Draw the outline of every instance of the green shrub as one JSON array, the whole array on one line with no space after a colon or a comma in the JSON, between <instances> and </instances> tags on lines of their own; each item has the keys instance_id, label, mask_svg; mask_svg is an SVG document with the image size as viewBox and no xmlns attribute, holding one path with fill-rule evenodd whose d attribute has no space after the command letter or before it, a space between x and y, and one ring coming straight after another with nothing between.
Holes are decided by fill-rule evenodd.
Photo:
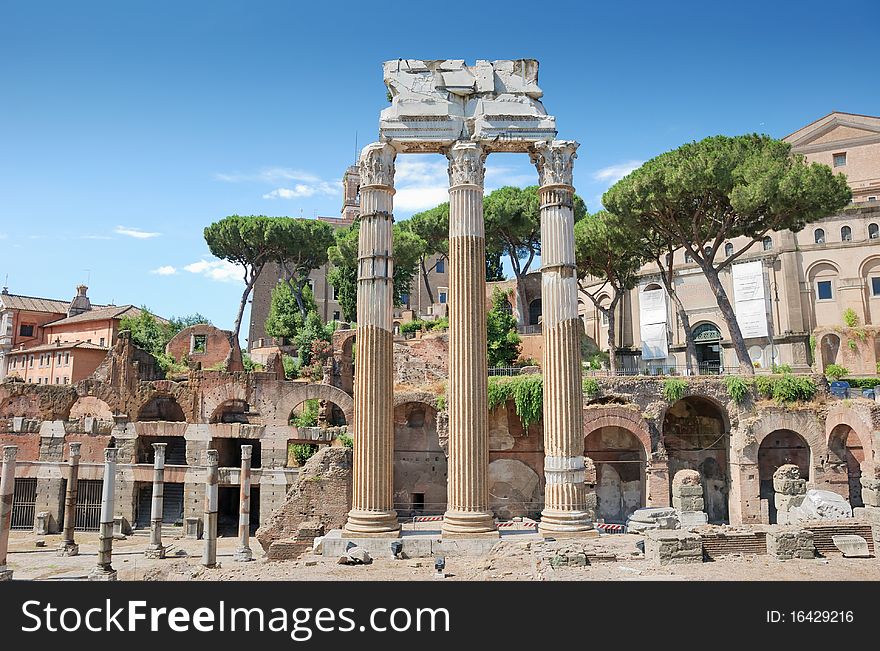
<instances>
[{"instance_id":1,"label":"green shrub","mask_svg":"<svg viewBox=\"0 0 880 651\"><path fill-rule=\"evenodd\" d=\"M417 319L401 324L399 329L401 334L413 333L421 330L425 322Z\"/></svg>"},{"instance_id":2,"label":"green shrub","mask_svg":"<svg viewBox=\"0 0 880 651\"><path fill-rule=\"evenodd\" d=\"M810 377L802 376L784 375L774 379L772 392L774 400L780 403L788 403L798 401L808 401L813 398L817 390L815 382Z\"/></svg>"},{"instance_id":3,"label":"green shrub","mask_svg":"<svg viewBox=\"0 0 880 651\"><path fill-rule=\"evenodd\" d=\"M829 364L825 369L825 375L833 379L833 380L837 380L848 375L850 371L847 368L837 364Z\"/></svg>"},{"instance_id":4,"label":"green shrub","mask_svg":"<svg viewBox=\"0 0 880 651\"><path fill-rule=\"evenodd\" d=\"M809 339L809 343L811 355L811 360L815 363L815 357L816 351L817 341L815 336L811 335Z\"/></svg>"},{"instance_id":5,"label":"green shrub","mask_svg":"<svg viewBox=\"0 0 880 651\"><path fill-rule=\"evenodd\" d=\"M314 444L290 444L290 449L298 465L301 466L305 464L318 450L318 446Z\"/></svg>"},{"instance_id":6,"label":"green shrub","mask_svg":"<svg viewBox=\"0 0 880 651\"><path fill-rule=\"evenodd\" d=\"M677 401L683 397L688 386L687 381L676 378L668 378L663 382L662 393L664 398L671 403Z\"/></svg>"},{"instance_id":7,"label":"green shrub","mask_svg":"<svg viewBox=\"0 0 880 651\"><path fill-rule=\"evenodd\" d=\"M349 448L353 448L353 437L348 434L340 434L337 438L343 445L344 447Z\"/></svg>"},{"instance_id":8,"label":"green shrub","mask_svg":"<svg viewBox=\"0 0 880 651\"><path fill-rule=\"evenodd\" d=\"M296 379L299 375L299 367L300 369L299 359L287 354L282 354L282 362L284 370L285 378L289 380Z\"/></svg>"},{"instance_id":9,"label":"green shrub","mask_svg":"<svg viewBox=\"0 0 880 651\"><path fill-rule=\"evenodd\" d=\"M771 398L773 394L773 377L771 376L761 375L756 378L755 383L756 388L759 395L764 398Z\"/></svg>"},{"instance_id":10,"label":"green shrub","mask_svg":"<svg viewBox=\"0 0 880 651\"><path fill-rule=\"evenodd\" d=\"M543 415L543 379L541 375L532 374L507 377L494 376L489 378L488 391L488 407L490 411L504 405L510 400L514 401L515 410L526 430L530 425L539 421Z\"/></svg>"},{"instance_id":11,"label":"green shrub","mask_svg":"<svg viewBox=\"0 0 880 651\"><path fill-rule=\"evenodd\" d=\"M780 364L782 365L773 364L772 368L772 372L776 374L792 374L792 367L788 364Z\"/></svg>"},{"instance_id":12,"label":"green shrub","mask_svg":"<svg viewBox=\"0 0 880 651\"><path fill-rule=\"evenodd\" d=\"M852 388L873 388L876 386L880 386L880 377L875 377L873 378L844 378L844 381L848 382Z\"/></svg>"},{"instance_id":13,"label":"green shrub","mask_svg":"<svg viewBox=\"0 0 880 651\"><path fill-rule=\"evenodd\" d=\"M442 394L437 397L436 402L438 411L444 411L446 408L446 396Z\"/></svg>"},{"instance_id":14,"label":"green shrub","mask_svg":"<svg viewBox=\"0 0 880 651\"><path fill-rule=\"evenodd\" d=\"M319 401L315 399L304 401L304 406L302 412L291 417L289 424L299 427L317 427L319 410Z\"/></svg>"},{"instance_id":15,"label":"green shrub","mask_svg":"<svg viewBox=\"0 0 880 651\"><path fill-rule=\"evenodd\" d=\"M733 399L736 404L741 404L745 399L752 384L751 381L738 376L726 376L725 381L726 389L729 396Z\"/></svg>"},{"instance_id":16,"label":"green shrub","mask_svg":"<svg viewBox=\"0 0 880 651\"><path fill-rule=\"evenodd\" d=\"M589 397L597 395L599 393L600 389L598 382L593 378L588 377L583 379L583 393Z\"/></svg>"},{"instance_id":17,"label":"green shrub","mask_svg":"<svg viewBox=\"0 0 880 651\"><path fill-rule=\"evenodd\" d=\"M847 308L843 313L843 320L846 325L851 328L856 328L859 324L859 319L857 314L853 308Z\"/></svg>"}]
</instances>

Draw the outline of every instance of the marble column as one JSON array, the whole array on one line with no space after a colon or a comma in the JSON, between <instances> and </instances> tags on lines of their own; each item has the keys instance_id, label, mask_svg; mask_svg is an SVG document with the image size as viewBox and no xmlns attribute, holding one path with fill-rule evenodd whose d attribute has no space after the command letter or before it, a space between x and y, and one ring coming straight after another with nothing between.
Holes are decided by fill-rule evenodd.
<instances>
[{"instance_id":1,"label":"marble column","mask_svg":"<svg viewBox=\"0 0 880 651\"><path fill-rule=\"evenodd\" d=\"M162 525L164 505L164 476L166 443L153 443L154 455L154 474L152 488L151 521L150 528L150 543L145 551L145 558L165 559L165 548L162 543Z\"/></svg>"},{"instance_id":2,"label":"marble column","mask_svg":"<svg viewBox=\"0 0 880 651\"><path fill-rule=\"evenodd\" d=\"M206 465L206 477L204 509L204 547L202 565L208 568L216 567L218 503L219 455L217 450L209 449L206 453L207 458Z\"/></svg>"},{"instance_id":3,"label":"marble column","mask_svg":"<svg viewBox=\"0 0 880 651\"><path fill-rule=\"evenodd\" d=\"M58 556L76 556L79 552L79 546L75 542L76 511L79 467L79 463L81 452L81 443L75 442L69 444L69 454L64 517L64 526L62 538L58 551Z\"/></svg>"},{"instance_id":4,"label":"marble column","mask_svg":"<svg viewBox=\"0 0 880 651\"><path fill-rule=\"evenodd\" d=\"M485 239L483 213L483 186L485 153L478 143L458 142L448 152L449 164L449 374L447 398L449 416L447 506L441 529L443 536L499 535L489 506L488 475L488 411L487 390L488 378L485 261Z\"/></svg>"},{"instance_id":5,"label":"marble column","mask_svg":"<svg viewBox=\"0 0 880 651\"><path fill-rule=\"evenodd\" d=\"M102 485L102 495L98 558L96 566L89 575L89 580L100 580L115 581L118 573L112 567L112 551L115 503L115 479L118 448L104 448L104 469Z\"/></svg>"},{"instance_id":6,"label":"marble column","mask_svg":"<svg viewBox=\"0 0 880 651\"><path fill-rule=\"evenodd\" d=\"M578 143L564 140L537 143L531 156L539 172L542 256L543 380L545 503L539 526L540 533L551 536L596 534L587 509L584 481L584 453L582 379L580 352L581 323L578 312L578 291L574 249L574 222L572 174Z\"/></svg>"},{"instance_id":7,"label":"marble column","mask_svg":"<svg viewBox=\"0 0 880 651\"><path fill-rule=\"evenodd\" d=\"M240 508L238 532L239 536L239 545L234 556L235 561L245 562L253 560L253 554L249 544L250 528L250 505L251 483L251 462L253 445L242 445L241 450L240 491Z\"/></svg>"},{"instance_id":8,"label":"marble column","mask_svg":"<svg viewBox=\"0 0 880 651\"><path fill-rule=\"evenodd\" d=\"M13 500L14 496L15 470L17 451L17 446L8 445L3 447L2 468L0 472L0 581L11 580L14 572L7 567L7 561L8 543L11 525Z\"/></svg>"},{"instance_id":9,"label":"marble column","mask_svg":"<svg viewBox=\"0 0 880 651\"><path fill-rule=\"evenodd\" d=\"M398 536L400 528L393 505L393 357L392 324L393 288L393 251L392 240L395 149L387 143L372 143L363 149L359 162L360 180L360 200L355 381L353 487L352 506L345 528L346 534L352 536Z\"/></svg>"}]
</instances>

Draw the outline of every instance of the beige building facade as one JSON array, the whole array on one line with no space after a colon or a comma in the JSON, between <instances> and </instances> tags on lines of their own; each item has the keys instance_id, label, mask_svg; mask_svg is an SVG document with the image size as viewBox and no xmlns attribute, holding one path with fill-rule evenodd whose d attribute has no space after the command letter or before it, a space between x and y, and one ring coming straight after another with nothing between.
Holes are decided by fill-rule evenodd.
<instances>
[{"instance_id":1,"label":"beige building facade","mask_svg":"<svg viewBox=\"0 0 880 651\"><path fill-rule=\"evenodd\" d=\"M844 365L854 375L875 375L880 357L880 148L880 117L833 113L787 136L794 152L803 154L808 161L828 164L836 172L845 174L853 191L853 203L839 213L808 225L800 232L772 232L720 275L735 309L753 363L758 371L770 371L774 364L791 366L793 370L822 369L832 363ZM623 298L616 319L617 336L621 346L621 366L626 373L684 373L686 334L663 288L655 265L644 265L637 286ZM674 260L676 290L684 304L695 336L700 373L716 373L735 368L737 364L729 333L708 284L699 267L679 250ZM583 294L579 303L587 335L607 351L607 324L589 299ZM739 248L746 240L725 243L725 248Z\"/></svg>"}]
</instances>

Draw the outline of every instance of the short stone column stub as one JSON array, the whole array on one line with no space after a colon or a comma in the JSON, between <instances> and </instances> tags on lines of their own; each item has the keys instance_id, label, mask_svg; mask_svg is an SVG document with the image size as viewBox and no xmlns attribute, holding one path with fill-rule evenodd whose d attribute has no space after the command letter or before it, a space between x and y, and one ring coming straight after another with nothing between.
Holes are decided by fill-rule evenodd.
<instances>
[{"instance_id":1,"label":"short stone column stub","mask_svg":"<svg viewBox=\"0 0 880 651\"><path fill-rule=\"evenodd\" d=\"M535 143L531 156L539 172L542 250L543 366L545 503L538 529L544 536L596 535L587 507L584 483L582 390L582 373L580 357L580 337L582 326L578 311L577 275L574 252L574 222L572 173L578 143L569 139Z\"/></svg>"},{"instance_id":2,"label":"short stone column stub","mask_svg":"<svg viewBox=\"0 0 880 651\"><path fill-rule=\"evenodd\" d=\"M115 505L115 481L118 448L104 448L104 469L102 485L102 494L98 557L97 564L89 575L89 580L95 580L116 581L118 572L112 567L112 552Z\"/></svg>"},{"instance_id":3,"label":"short stone column stub","mask_svg":"<svg viewBox=\"0 0 880 651\"><path fill-rule=\"evenodd\" d=\"M7 565L8 544L12 517L12 506L14 495L15 469L18 447L11 445L3 446L2 465L0 472L0 581L11 580L13 576L13 571Z\"/></svg>"},{"instance_id":4,"label":"short stone column stub","mask_svg":"<svg viewBox=\"0 0 880 651\"><path fill-rule=\"evenodd\" d=\"M68 475L65 496L64 525L62 539L58 549L58 556L76 556L79 552L79 546L75 541L76 509L78 494L78 486L79 464L81 453L81 442L71 442L69 446Z\"/></svg>"},{"instance_id":5,"label":"short stone column stub","mask_svg":"<svg viewBox=\"0 0 880 651\"><path fill-rule=\"evenodd\" d=\"M145 551L145 557L160 559L165 558L165 548L162 542L162 525L164 506L164 474L167 443L153 443L154 455L154 474L152 488L151 517L150 530L150 543Z\"/></svg>"},{"instance_id":6,"label":"short stone column stub","mask_svg":"<svg viewBox=\"0 0 880 651\"><path fill-rule=\"evenodd\" d=\"M449 414L447 506L441 527L442 537L469 536L499 536L489 504L488 472L489 458L488 409L488 373L486 319L485 243L483 208L484 163L487 154L477 142L457 142L449 149L449 251L448 262L449 284L449 374L447 400Z\"/></svg>"},{"instance_id":7,"label":"short stone column stub","mask_svg":"<svg viewBox=\"0 0 880 651\"><path fill-rule=\"evenodd\" d=\"M204 523L204 545L202 565L207 568L216 568L218 503L219 493L218 483L219 477L219 454L217 450L209 449L206 453L206 471Z\"/></svg>"},{"instance_id":8,"label":"short stone column stub","mask_svg":"<svg viewBox=\"0 0 880 651\"><path fill-rule=\"evenodd\" d=\"M242 445L241 450L240 492L239 525L238 529L239 537L239 544L233 559L240 562L246 562L254 560L253 553L249 543L250 529L250 503L251 483L252 445Z\"/></svg>"},{"instance_id":9,"label":"short stone column stub","mask_svg":"<svg viewBox=\"0 0 880 651\"><path fill-rule=\"evenodd\" d=\"M392 240L395 148L386 143L372 143L363 149L359 160L361 213L359 230L355 383L353 477L352 506L344 530L350 536L399 536L400 526L393 504L393 320L393 245Z\"/></svg>"}]
</instances>

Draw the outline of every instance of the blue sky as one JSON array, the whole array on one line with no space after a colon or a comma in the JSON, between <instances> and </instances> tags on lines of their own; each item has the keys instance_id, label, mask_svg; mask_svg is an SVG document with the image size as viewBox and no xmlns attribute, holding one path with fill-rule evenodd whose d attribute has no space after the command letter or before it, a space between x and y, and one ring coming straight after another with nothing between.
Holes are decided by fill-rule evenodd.
<instances>
[{"instance_id":1,"label":"blue sky","mask_svg":"<svg viewBox=\"0 0 880 651\"><path fill-rule=\"evenodd\" d=\"M239 273L211 257L201 235L204 225L231 213L299 216L338 215L341 204L340 176L354 158L356 137L361 146L377 138L378 112L386 106L381 61L398 58L538 58L545 106L557 119L560 136L581 142L575 177L576 188L594 211L604 190L630 168L665 150L710 135L760 131L780 138L833 110L880 115L876 39L880 2L849 2L845 11L825 3L589 2L499 2L383 3L214 2L0 2L0 282L7 274L10 292L57 298L72 297L75 285L88 279L93 301L144 304L165 317L200 312L222 327L231 327L241 290ZM401 219L444 199L446 181L443 158L406 156L399 159L396 216ZM537 175L525 156L497 155L488 160L487 188L534 183Z\"/></svg>"}]
</instances>

